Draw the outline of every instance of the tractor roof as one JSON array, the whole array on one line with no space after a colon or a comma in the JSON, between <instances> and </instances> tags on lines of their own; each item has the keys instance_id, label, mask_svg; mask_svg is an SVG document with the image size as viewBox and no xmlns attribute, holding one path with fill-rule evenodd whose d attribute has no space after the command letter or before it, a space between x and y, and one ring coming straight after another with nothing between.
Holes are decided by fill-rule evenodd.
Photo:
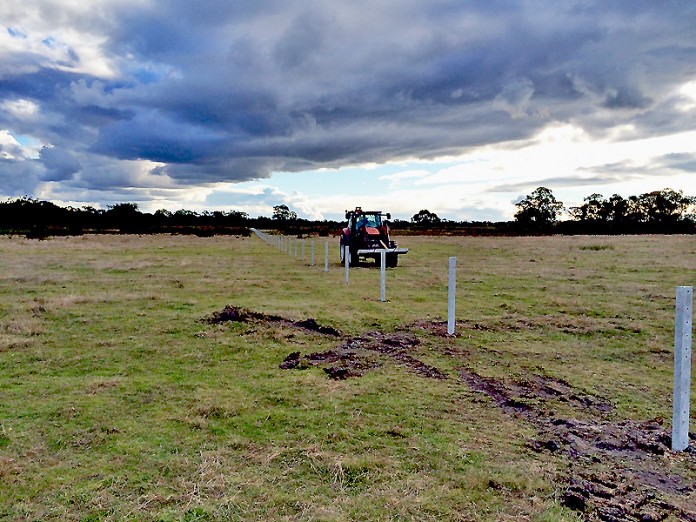
<instances>
[{"instance_id":1,"label":"tractor roof","mask_svg":"<svg viewBox=\"0 0 696 522\"><path fill-rule=\"evenodd\" d=\"M346 213L365 214L381 214L384 213L380 210L364 210L360 207L355 207L357 208L353 211L346 211Z\"/></svg>"}]
</instances>

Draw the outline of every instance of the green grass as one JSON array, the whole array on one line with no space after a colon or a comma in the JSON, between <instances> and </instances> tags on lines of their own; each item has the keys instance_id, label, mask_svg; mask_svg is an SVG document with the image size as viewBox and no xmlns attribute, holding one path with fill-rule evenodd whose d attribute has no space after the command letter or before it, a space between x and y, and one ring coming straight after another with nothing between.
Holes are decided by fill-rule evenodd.
<instances>
[{"instance_id":1,"label":"green grass","mask_svg":"<svg viewBox=\"0 0 696 522\"><path fill-rule=\"evenodd\" d=\"M674 287L690 283L696 245L693 237L405 238L400 242L412 249L387 276L387 303L379 302L379 270L354 269L346 286L333 240L330 273L323 273L323 239L317 239L318 267L311 267L253 238L229 238L84 236L37 241L3 237L0 247L0 520L60 520L575 520L574 513L559 507L554 481L563 463L528 450L532 427L499 411L456 378L464 365L485 376L510 377L540 374L565 380L578 389L610 399L616 418L670 418ZM333 382L319 368L286 372L277 366L290 351L317 352L334 348L337 340L274 323L212 325L200 320L229 304L297 320L312 317L351 336L369 330L391 332L420 321L446 320L447 257L458 256L457 338L451 339L422 334L416 356L451 376L444 381L423 378L389 362L360 378Z\"/></svg>"}]
</instances>

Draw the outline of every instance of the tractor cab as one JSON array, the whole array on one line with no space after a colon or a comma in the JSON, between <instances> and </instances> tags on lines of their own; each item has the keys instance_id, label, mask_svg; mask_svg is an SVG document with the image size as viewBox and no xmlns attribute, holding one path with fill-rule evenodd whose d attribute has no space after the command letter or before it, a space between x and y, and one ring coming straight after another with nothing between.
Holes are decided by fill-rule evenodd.
<instances>
[{"instance_id":1,"label":"tractor cab","mask_svg":"<svg viewBox=\"0 0 696 522\"><path fill-rule=\"evenodd\" d=\"M384 213L380 211L365 211L359 206L354 210L346 211L347 226L342 230L340 246L341 250L340 255L341 263L346 264L345 247L349 246L349 265L357 265L361 258L378 261L384 250L386 257L386 266L391 267L396 267L398 263L398 255L407 253L409 249L398 248L397 243L390 238L390 231L388 221L392 216L388 213Z\"/></svg>"}]
</instances>

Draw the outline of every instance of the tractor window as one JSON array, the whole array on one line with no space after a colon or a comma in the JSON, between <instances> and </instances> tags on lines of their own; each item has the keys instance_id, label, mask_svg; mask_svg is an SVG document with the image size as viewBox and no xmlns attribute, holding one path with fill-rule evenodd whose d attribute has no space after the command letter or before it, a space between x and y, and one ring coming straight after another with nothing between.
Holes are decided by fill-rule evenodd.
<instances>
[{"instance_id":1,"label":"tractor window","mask_svg":"<svg viewBox=\"0 0 696 522\"><path fill-rule=\"evenodd\" d=\"M373 227L377 228L381 226L381 216L378 214L362 214L357 219L357 227L359 228L363 226L369 227Z\"/></svg>"}]
</instances>

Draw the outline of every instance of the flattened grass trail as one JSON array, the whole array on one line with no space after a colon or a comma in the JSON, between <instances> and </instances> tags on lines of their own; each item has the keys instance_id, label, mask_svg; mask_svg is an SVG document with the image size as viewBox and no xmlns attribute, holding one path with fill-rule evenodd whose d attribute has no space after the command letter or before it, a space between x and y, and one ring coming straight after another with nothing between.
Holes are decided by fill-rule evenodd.
<instances>
[{"instance_id":1,"label":"flattened grass trail","mask_svg":"<svg viewBox=\"0 0 696 522\"><path fill-rule=\"evenodd\" d=\"M498 238L405 237L400 242L411 250L387 276L387 302L379 301L379 270L353 268L346 286L334 239L329 273L323 273L323 240L317 238L318 268L279 252L256 238L162 236L88 236L37 241L0 238L0 520L537 520L696 520L696 452L669 452L675 286L693 284L696 238L683 236ZM458 256L457 337L446 337L447 258Z\"/></svg>"}]
</instances>

